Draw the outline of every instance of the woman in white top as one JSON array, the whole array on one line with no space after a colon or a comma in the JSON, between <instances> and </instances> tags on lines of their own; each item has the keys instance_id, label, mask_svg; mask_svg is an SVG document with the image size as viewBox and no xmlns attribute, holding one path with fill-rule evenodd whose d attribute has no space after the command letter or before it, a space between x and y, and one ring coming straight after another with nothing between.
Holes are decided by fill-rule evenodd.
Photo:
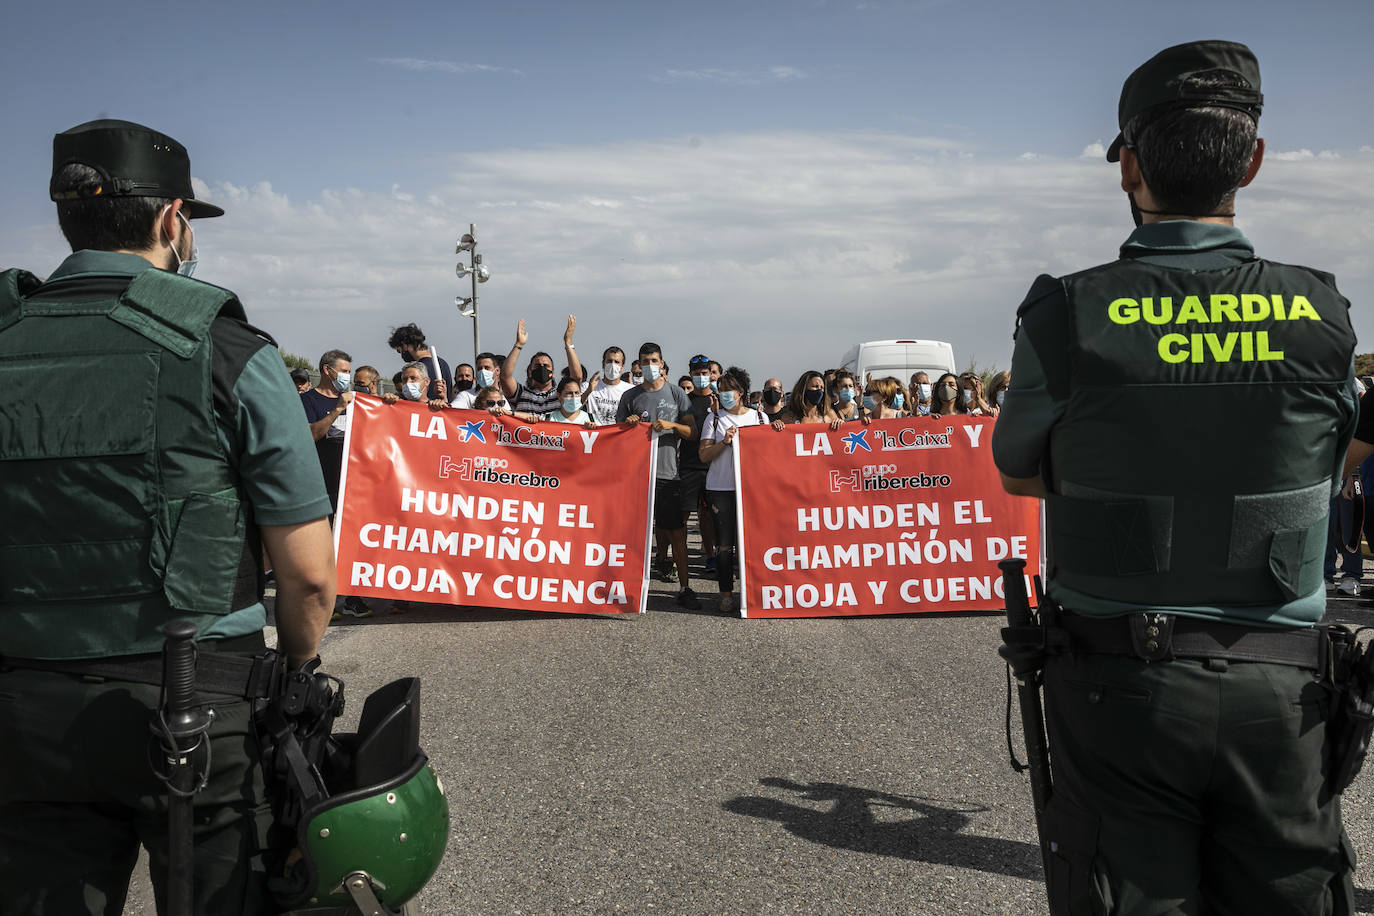
<instances>
[{"instance_id":1,"label":"woman in white top","mask_svg":"<svg viewBox=\"0 0 1374 916\"><path fill-rule=\"evenodd\" d=\"M592 427L596 424L588 412L582 408L580 383L575 379L568 377L563 379L558 388L559 402L558 408L549 414L545 418L552 421L578 424Z\"/></svg>"},{"instance_id":2,"label":"woman in white top","mask_svg":"<svg viewBox=\"0 0 1374 916\"><path fill-rule=\"evenodd\" d=\"M736 612L733 590L737 532L736 484L733 457L733 441L740 427L768 425L762 411L747 406L746 398L750 388L750 377L744 369L732 366L721 375L718 382L720 409L708 413L699 444L698 455L703 462L709 462L706 479L707 497L714 517L717 549L717 575L721 597L719 610L727 615Z\"/></svg>"}]
</instances>

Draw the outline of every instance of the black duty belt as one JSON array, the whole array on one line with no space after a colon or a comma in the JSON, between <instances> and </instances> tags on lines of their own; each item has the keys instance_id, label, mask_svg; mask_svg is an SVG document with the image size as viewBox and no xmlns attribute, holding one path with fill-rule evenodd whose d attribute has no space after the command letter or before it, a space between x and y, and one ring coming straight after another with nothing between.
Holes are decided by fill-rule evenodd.
<instances>
[{"instance_id":1,"label":"black duty belt","mask_svg":"<svg viewBox=\"0 0 1374 916\"><path fill-rule=\"evenodd\" d=\"M1058 623L1071 635L1072 652L1130 656L1151 662L1160 662L1175 658L1208 659L1279 664L1307 669L1320 674L1329 670L1330 640L1325 631L1318 628L1262 629L1169 614L1139 613L1118 617L1098 618L1063 612Z\"/></svg>"},{"instance_id":2,"label":"black duty belt","mask_svg":"<svg viewBox=\"0 0 1374 916\"><path fill-rule=\"evenodd\" d=\"M278 693L282 668L276 652L268 650L260 633L245 637L197 642L195 690L252 699L268 698ZM163 684L163 659L159 653L84 659L56 660L0 657L0 670L17 669L62 673L89 679L121 681L157 685Z\"/></svg>"}]
</instances>

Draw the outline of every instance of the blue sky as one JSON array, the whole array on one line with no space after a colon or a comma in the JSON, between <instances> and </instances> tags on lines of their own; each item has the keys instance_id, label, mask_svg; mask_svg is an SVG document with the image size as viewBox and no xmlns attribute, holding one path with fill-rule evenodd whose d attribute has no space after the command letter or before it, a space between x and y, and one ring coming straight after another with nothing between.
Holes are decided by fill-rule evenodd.
<instances>
[{"instance_id":1,"label":"blue sky","mask_svg":"<svg viewBox=\"0 0 1374 916\"><path fill-rule=\"evenodd\" d=\"M1374 90L1374 4L1246 2L915 2L603 3L450 3L28 4L7 13L8 52L0 58L0 112L12 127L0 200L0 260L46 274L65 253L46 194L51 134L92 117L121 117L157 126L189 146L194 176L227 217L198 223L202 278L239 290L254 321L306 356L337 346L394 371L384 340L391 326L416 320L447 355L471 354L471 323L454 310L453 239L474 221L494 279L481 288L483 348L508 349L517 317L529 317L535 345L554 349L567 312L579 315L579 351L591 364L605 344L657 339L676 368L698 350L790 382L804 368L829 365L854 340L913 335L952 340L960 362L1008 364L1013 310L1037 271L1062 272L1110 259L1130 226L1124 198L1094 145L1111 141L1121 80L1160 47L1201 37L1245 40L1260 57L1267 106L1260 126L1272 156L1239 205L1239 223L1267 256L1330 268L1353 303L1363 339L1374 333L1365 305L1374 293L1370 208L1374 201L1374 129L1366 112Z\"/></svg>"}]
</instances>

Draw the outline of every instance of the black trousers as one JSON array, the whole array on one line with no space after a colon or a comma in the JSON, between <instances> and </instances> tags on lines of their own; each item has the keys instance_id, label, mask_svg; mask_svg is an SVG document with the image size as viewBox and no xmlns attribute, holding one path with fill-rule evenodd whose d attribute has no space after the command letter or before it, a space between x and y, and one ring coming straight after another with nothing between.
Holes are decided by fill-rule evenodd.
<instances>
[{"instance_id":1,"label":"black trousers","mask_svg":"<svg viewBox=\"0 0 1374 916\"><path fill-rule=\"evenodd\" d=\"M153 775L149 764L150 718L160 699L158 686L118 682L90 683L71 675L15 669L0 676L0 787L0 914L121 914L140 844L149 849L151 881L161 910L168 857L166 789ZM266 894L262 851L272 812L265 801L258 742L252 723L250 703L244 699L198 693L197 700L216 711L211 731L212 770L208 785L194 797L195 914L254 914L276 912Z\"/></svg>"},{"instance_id":2,"label":"black trousers","mask_svg":"<svg viewBox=\"0 0 1374 916\"><path fill-rule=\"evenodd\" d=\"M1307 670L1274 664L1181 660L1150 664L1130 657L1082 654L1050 658L1045 668L1045 706L1055 785L1046 820L1059 849L1050 856L1049 892L1067 914L1250 916L1277 914L1324 916L1352 914L1354 854L1341 823L1339 800L1323 792L1326 728L1332 693Z\"/></svg>"}]
</instances>

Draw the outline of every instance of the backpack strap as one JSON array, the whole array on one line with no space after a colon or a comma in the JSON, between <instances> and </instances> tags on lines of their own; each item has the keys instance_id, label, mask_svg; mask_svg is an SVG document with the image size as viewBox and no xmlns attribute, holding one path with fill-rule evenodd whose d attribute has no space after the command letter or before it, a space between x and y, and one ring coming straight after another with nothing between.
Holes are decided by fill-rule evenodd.
<instances>
[{"instance_id":1,"label":"backpack strap","mask_svg":"<svg viewBox=\"0 0 1374 916\"><path fill-rule=\"evenodd\" d=\"M221 314L243 321L246 317L235 294L226 289L151 267L138 274L130 284L109 317L183 358L188 358L208 335L211 323Z\"/></svg>"}]
</instances>

